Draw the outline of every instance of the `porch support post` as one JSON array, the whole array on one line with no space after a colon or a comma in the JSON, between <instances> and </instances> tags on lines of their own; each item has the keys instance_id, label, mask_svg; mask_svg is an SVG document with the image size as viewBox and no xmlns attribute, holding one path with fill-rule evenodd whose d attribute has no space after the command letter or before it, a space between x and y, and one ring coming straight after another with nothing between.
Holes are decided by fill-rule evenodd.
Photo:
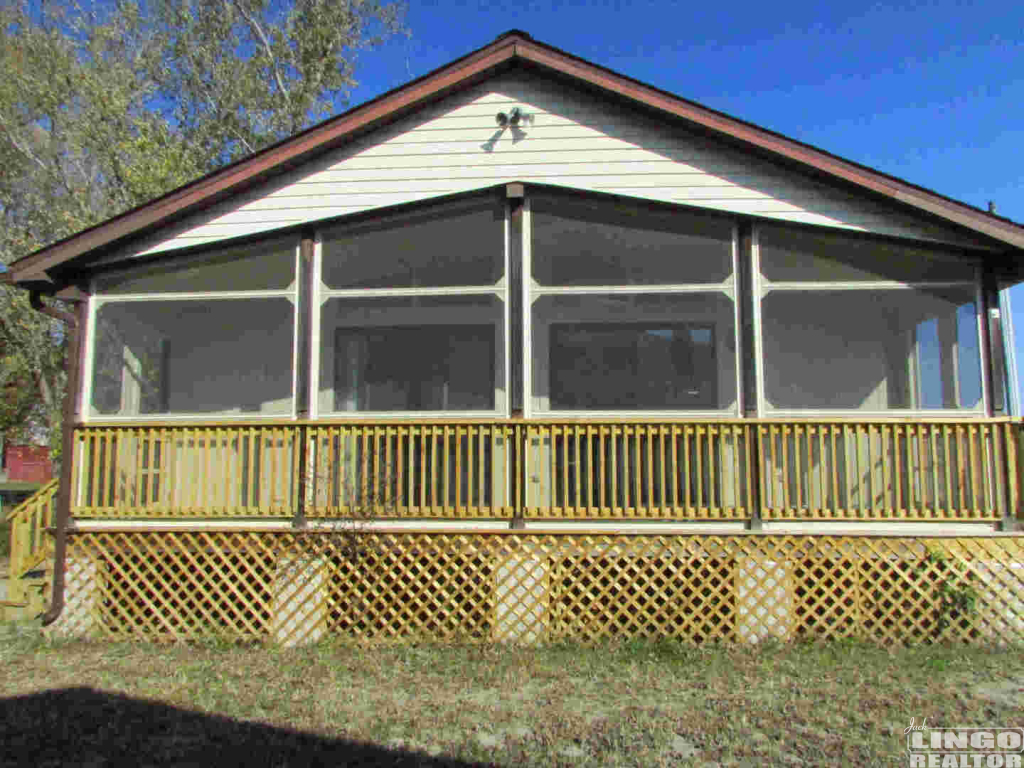
<instances>
[{"instance_id":1,"label":"porch support post","mask_svg":"<svg viewBox=\"0 0 1024 768\"><path fill-rule=\"evenodd\" d=\"M314 282L318 277L315 273L314 264L315 232L306 230L302 235L299 258L299 273L297 277L298 295L297 326L298 348L296 358L296 415L299 420L307 420L310 415L310 403L315 394L310 392L311 370L314 341L311 336L314 327L313 314L318 308L313 306ZM309 457L308 428L300 424L296 429L296 470L298 474L297 495L295 502L294 526L302 529L306 524L306 505L309 494Z\"/></svg>"},{"instance_id":2,"label":"porch support post","mask_svg":"<svg viewBox=\"0 0 1024 768\"><path fill-rule=\"evenodd\" d=\"M523 212L525 189L523 184L514 183L506 185L506 194L508 205L508 273L506 279L509 285L509 350L509 409L513 418L521 420L524 414L525 370L523 329L524 325L524 313L530 309L523 304L523 283L526 278L522 271L523 243ZM526 454L522 449L522 435L526 430L517 428L506 441L506 466L510 468L514 485L512 489L513 516L510 526L513 530L525 528L523 508L526 501L523 495L525 487L522 483L523 463Z\"/></svg>"},{"instance_id":3,"label":"porch support post","mask_svg":"<svg viewBox=\"0 0 1024 768\"><path fill-rule=\"evenodd\" d=\"M303 232L300 248L297 300L298 304L297 319L298 348L296 358L296 412L299 419L308 418L310 411L310 400L312 396L309 390L311 378L312 341L313 315L314 307L312 307L313 283L317 276L313 274L314 236L313 232Z\"/></svg>"},{"instance_id":4,"label":"porch support post","mask_svg":"<svg viewBox=\"0 0 1024 768\"><path fill-rule=\"evenodd\" d=\"M737 331L739 338L739 350L738 363L741 369L741 389L740 393L741 415L748 419L757 419L759 409L757 380L758 362L756 358L754 303L758 298L754 292L754 230L752 221L743 219L738 224L738 265L736 301L738 305L739 325ZM751 501L748 526L749 530L762 530L760 480L762 456L760 443L759 424L748 425L746 439L752 441L750 453L751 464L748 468L746 481L749 485L748 497Z\"/></svg>"},{"instance_id":5,"label":"porch support post","mask_svg":"<svg viewBox=\"0 0 1024 768\"><path fill-rule=\"evenodd\" d=\"M54 523L54 560L51 604L42 617L43 626L51 624L59 617L64 608L67 537L67 531L71 516L71 492L74 455L74 426L78 419L81 388L82 384L80 375L82 342L87 313L87 306L84 292L62 293L64 300L76 302L74 314L45 305L38 291L30 294L30 303L33 308L64 323L67 340L65 355L66 389L64 396L62 415L62 444L61 467Z\"/></svg>"},{"instance_id":6,"label":"porch support post","mask_svg":"<svg viewBox=\"0 0 1024 768\"><path fill-rule=\"evenodd\" d=\"M1006 373L997 276L989 264L983 266L982 279L982 340L984 356L987 361L986 391L989 416L1000 416L1006 414L1006 396L1005 387Z\"/></svg>"},{"instance_id":7,"label":"porch support post","mask_svg":"<svg viewBox=\"0 0 1024 768\"><path fill-rule=\"evenodd\" d=\"M522 273L523 238L523 209L525 192L523 184L507 184L506 191L508 210L508 274L506 280L510 286L509 295L510 305L509 310L510 326L508 330L510 343L509 378L510 382L509 405L511 415L521 417L523 413L524 377L525 362L523 358L523 313L527 311L522 302L522 285L525 278Z\"/></svg>"},{"instance_id":8,"label":"porch support post","mask_svg":"<svg viewBox=\"0 0 1024 768\"><path fill-rule=\"evenodd\" d=\"M982 273L982 341L984 358L987 362L985 381L985 391L988 404L987 415L991 417L1007 415L1006 366L997 274L990 264L985 262ZM1003 516L998 527L1005 531L1014 530L1017 511L1015 477L1017 470L1014 446L1010 446L1013 436L1011 430L1005 430L1001 436L997 434L996 441L1004 437L1003 451L997 451L1002 460L1000 464L992 468L993 473L999 473L1003 476L996 479L995 488L1006 495L1001 501ZM999 430L999 425L993 425L993 430Z\"/></svg>"}]
</instances>

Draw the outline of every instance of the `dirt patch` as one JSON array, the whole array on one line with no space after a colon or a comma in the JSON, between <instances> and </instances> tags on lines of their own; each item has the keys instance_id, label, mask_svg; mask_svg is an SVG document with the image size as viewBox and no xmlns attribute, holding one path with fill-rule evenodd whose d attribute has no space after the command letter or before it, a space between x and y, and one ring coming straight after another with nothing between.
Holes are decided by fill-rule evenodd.
<instances>
[{"instance_id":1,"label":"dirt patch","mask_svg":"<svg viewBox=\"0 0 1024 768\"><path fill-rule=\"evenodd\" d=\"M980 684L974 690L974 695L985 700L1010 708L1024 706L1024 675L1012 679Z\"/></svg>"}]
</instances>

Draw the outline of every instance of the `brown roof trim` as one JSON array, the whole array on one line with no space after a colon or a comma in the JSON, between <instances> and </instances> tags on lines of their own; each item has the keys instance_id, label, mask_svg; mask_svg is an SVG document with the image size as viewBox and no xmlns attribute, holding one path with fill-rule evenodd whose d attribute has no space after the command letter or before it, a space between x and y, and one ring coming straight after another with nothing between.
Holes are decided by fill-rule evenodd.
<instances>
[{"instance_id":1,"label":"brown roof trim","mask_svg":"<svg viewBox=\"0 0 1024 768\"><path fill-rule=\"evenodd\" d=\"M512 31L499 36L494 42L403 86L138 207L11 263L13 282L46 281L45 271L90 251L148 231L186 215L335 146L357 134L398 117L458 89L465 88L496 69L517 59L679 118L711 132L932 215L1017 248L1024 248L1024 226L837 156L658 89L536 41L524 32Z\"/></svg>"}]
</instances>

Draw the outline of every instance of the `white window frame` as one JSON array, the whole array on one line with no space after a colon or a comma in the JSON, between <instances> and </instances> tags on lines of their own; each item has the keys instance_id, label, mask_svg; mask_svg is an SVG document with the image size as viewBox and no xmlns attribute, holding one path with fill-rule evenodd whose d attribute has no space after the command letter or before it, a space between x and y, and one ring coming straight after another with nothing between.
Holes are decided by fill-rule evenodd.
<instances>
[{"instance_id":1,"label":"white window frame","mask_svg":"<svg viewBox=\"0 0 1024 768\"><path fill-rule=\"evenodd\" d=\"M760 227L755 223L752 234L752 299L754 303L754 331L756 354L756 381L758 401L757 415L758 419L813 418L876 419L909 418L929 419L936 418L976 417L988 413L988 362L983 341L981 290L981 264L974 264L974 280L946 281L771 281L762 276L759 239ZM769 407L765 389L765 369L762 306L763 299L773 291L799 293L841 290L846 291L864 290L869 291L915 290L941 288L969 288L973 288L976 310L976 330L979 354L981 395L978 405L972 408L914 409L777 409ZM959 398L960 381L957 376L956 389ZM915 377L915 388L920 389L919 377ZM915 340L914 356L916 364L917 344ZM958 358L954 364L959 368Z\"/></svg>"},{"instance_id":2,"label":"white window frame","mask_svg":"<svg viewBox=\"0 0 1024 768\"><path fill-rule=\"evenodd\" d=\"M739 317L738 286L738 223L731 220L731 274L719 283L676 283L641 285L578 286L542 286L535 284L532 273L532 217L529 193L525 199L523 213L523 261L522 272L524 339L524 417L536 419L586 418L646 419L667 418L707 419L736 418L742 411L742 350ZM733 308L734 382L735 396L731 407L723 409L655 409L575 410L546 408L540 405L534 395L534 375L544 375L548 361L537 359L533 352L533 305L535 300L543 296L574 295L708 294L723 293L731 300ZM716 343L720 349L727 342L724 334L716 334ZM679 321L685 321L690 318L680 316Z\"/></svg>"},{"instance_id":3,"label":"white window frame","mask_svg":"<svg viewBox=\"0 0 1024 768\"><path fill-rule=\"evenodd\" d=\"M97 290L97 279L90 280L90 294L87 300L86 346L87 350L83 374L84 378L79 405L82 422L123 423L163 421L276 421L296 419L297 370L299 361L298 284L300 277L300 260L301 240L297 237L271 238L258 244L261 248L279 241L283 245L293 243L293 281L283 289L233 291L103 294ZM292 344L290 410L282 413L218 413L182 412L161 414L110 415L93 413L91 401L92 396L97 314L105 304L165 301L216 301L260 298L287 298L292 304L293 339ZM135 270L131 266L108 274L132 274Z\"/></svg>"},{"instance_id":4,"label":"white window frame","mask_svg":"<svg viewBox=\"0 0 1024 768\"><path fill-rule=\"evenodd\" d=\"M322 248L324 231L316 231L314 258L315 279L311 299L314 308L312 338L309 412L311 419L380 421L385 420L439 420L507 418L510 414L511 401L510 382L510 310L509 305L510 283L510 229L508 200L503 200L503 233L502 276L495 284L488 286L460 286L364 289L360 288L332 289L323 282L323 257ZM503 340L495 345L495 363L501 366L500 376L495 376L495 408L491 410L419 410L387 411L339 411L322 408L320 404L320 376L323 357L323 329L321 317L324 305L332 299L352 299L426 297L458 297L495 295L504 305L501 311Z\"/></svg>"}]
</instances>

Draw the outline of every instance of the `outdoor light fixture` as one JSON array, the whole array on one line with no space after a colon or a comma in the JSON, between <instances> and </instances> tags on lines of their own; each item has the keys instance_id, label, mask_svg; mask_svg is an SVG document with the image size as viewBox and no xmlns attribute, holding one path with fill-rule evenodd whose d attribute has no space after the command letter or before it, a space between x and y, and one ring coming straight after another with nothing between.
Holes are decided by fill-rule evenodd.
<instances>
[{"instance_id":1,"label":"outdoor light fixture","mask_svg":"<svg viewBox=\"0 0 1024 768\"><path fill-rule=\"evenodd\" d=\"M500 111L496 116L496 123L502 128L509 126L517 126L522 118L522 113L519 107L513 107L509 114Z\"/></svg>"}]
</instances>

